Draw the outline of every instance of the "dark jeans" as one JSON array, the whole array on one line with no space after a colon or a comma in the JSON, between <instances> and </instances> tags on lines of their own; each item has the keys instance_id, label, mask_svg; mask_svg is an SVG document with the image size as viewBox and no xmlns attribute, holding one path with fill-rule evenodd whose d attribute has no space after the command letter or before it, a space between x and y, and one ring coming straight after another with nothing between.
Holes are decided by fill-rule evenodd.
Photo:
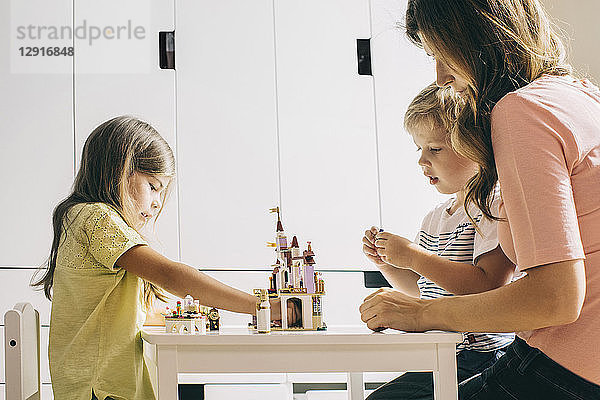
<instances>
[{"instance_id":1,"label":"dark jeans","mask_svg":"<svg viewBox=\"0 0 600 400\"><path fill-rule=\"evenodd\" d=\"M433 400L433 374L430 372L408 372L380 387L369 396L368 395L367 400ZM464 350L457 354L457 367L458 383L468 379L488 368L504 354L504 350L500 350L489 352L479 352L468 350Z\"/></svg>"},{"instance_id":2,"label":"dark jeans","mask_svg":"<svg viewBox=\"0 0 600 400\"><path fill-rule=\"evenodd\" d=\"M507 353L492 366L470 380L461 383L459 387L459 396L461 400L527 400L532 399L555 400L585 400L600 399L600 386L592 383L571 372L548 357L538 349L530 347L522 339L516 338L514 343L507 348Z\"/></svg>"}]
</instances>

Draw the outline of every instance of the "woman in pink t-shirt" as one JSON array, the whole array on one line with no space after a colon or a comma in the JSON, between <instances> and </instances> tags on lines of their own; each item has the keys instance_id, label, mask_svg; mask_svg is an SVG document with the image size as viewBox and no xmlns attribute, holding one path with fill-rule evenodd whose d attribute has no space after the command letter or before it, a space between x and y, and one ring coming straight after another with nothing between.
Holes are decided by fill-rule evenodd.
<instances>
[{"instance_id":1,"label":"woman in pink t-shirt","mask_svg":"<svg viewBox=\"0 0 600 400\"><path fill-rule=\"evenodd\" d=\"M513 283L485 293L428 300L410 298L397 291L383 289L368 297L361 307L362 318L372 330L384 327L413 331L436 329L483 332L518 332L518 337L505 355L481 375L460 384L460 399L600 399L600 232L600 91L590 83L573 78L561 43L538 0L408 0L406 27L409 38L436 59L437 85L450 87L464 100L451 135L453 148L480 165L479 173L467 184L467 200L475 204L490 218L500 218L498 234L501 247L507 255L526 275ZM492 215L489 206L494 186L499 180L502 198L499 215Z\"/></svg>"}]
</instances>

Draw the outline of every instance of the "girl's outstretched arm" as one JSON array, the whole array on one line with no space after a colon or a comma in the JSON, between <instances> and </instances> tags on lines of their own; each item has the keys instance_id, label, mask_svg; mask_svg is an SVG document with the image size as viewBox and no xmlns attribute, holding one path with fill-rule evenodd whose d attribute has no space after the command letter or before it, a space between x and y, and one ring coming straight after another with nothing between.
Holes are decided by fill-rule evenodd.
<instances>
[{"instance_id":1,"label":"girl's outstretched arm","mask_svg":"<svg viewBox=\"0 0 600 400\"><path fill-rule=\"evenodd\" d=\"M241 313L254 314L256 310L257 297L226 285L188 265L170 260L146 245L138 245L128 250L117 259L116 265L160 287L169 293L182 298L189 294L203 305Z\"/></svg>"}]
</instances>

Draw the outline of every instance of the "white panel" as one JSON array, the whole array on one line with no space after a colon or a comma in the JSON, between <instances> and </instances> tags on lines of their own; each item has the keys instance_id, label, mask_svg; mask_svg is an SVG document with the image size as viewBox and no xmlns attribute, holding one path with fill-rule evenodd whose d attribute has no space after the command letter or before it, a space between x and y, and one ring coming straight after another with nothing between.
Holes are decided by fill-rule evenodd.
<instances>
[{"instance_id":1,"label":"white panel","mask_svg":"<svg viewBox=\"0 0 600 400\"><path fill-rule=\"evenodd\" d=\"M348 392L345 390L308 390L305 395L305 400L344 400L348 399Z\"/></svg>"},{"instance_id":2,"label":"white panel","mask_svg":"<svg viewBox=\"0 0 600 400\"><path fill-rule=\"evenodd\" d=\"M50 379L48 357L48 347L49 331L49 327L46 326L41 328L40 339L40 378L42 384L51 382ZM0 346L0 383L5 383L5 369L4 360L5 362L4 346ZM4 339L4 326L0 326L0 337Z\"/></svg>"},{"instance_id":3,"label":"white panel","mask_svg":"<svg viewBox=\"0 0 600 400\"><path fill-rule=\"evenodd\" d=\"M54 398L51 384L43 384L42 387L42 391L41 400L51 400Z\"/></svg>"},{"instance_id":4,"label":"white panel","mask_svg":"<svg viewBox=\"0 0 600 400\"><path fill-rule=\"evenodd\" d=\"M272 10L270 0L236 0L216 1L181 0L176 3L177 45L177 118L179 163L182 261L198 267L268 266L274 261L271 249L265 247L265 241L273 241L275 222L266 211L277 204L277 161Z\"/></svg>"},{"instance_id":5,"label":"white panel","mask_svg":"<svg viewBox=\"0 0 600 400\"><path fill-rule=\"evenodd\" d=\"M179 384L202 384L206 383L219 384L246 384L250 383L255 384L269 384L289 382L298 383L346 383L348 378L346 373L271 373L249 374L202 374L185 373L177 375ZM379 383L391 381L401 375L401 372L367 372L363 374L365 383Z\"/></svg>"},{"instance_id":6,"label":"white panel","mask_svg":"<svg viewBox=\"0 0 600 400\"><path fill-rule=\"evenodd\" d=\"M0 293L3 293L0 297L0 315L3 316L6 311L12 309L17 302L29 302L40 314L40 323L43 325L49 325L51 302L44 296L43 291L35 290L29 286L31 280L36 270L28 269L0 269Z\"/></svg>"},{"instance_id":7,"label":"white panel","mask_svg":"<svg viewBox=\"0 0 600 400\"><path fill-rule=\"evenodd\" d=\"M295 383L346 383L348 379L347 373L288 373L287 376L288 380ZM365 372L363 375L365 383L378 382L386 382L394 379L401 375L401 373L395 372Z\"/></svg>"},{"instance_id":8,"label":"white panel","mask_svg":"<svg viewBox=\"0 0 600 400\"><path fill-rule=\"evenodd\" d=\"M0 38L0 52L5 55L0 59L0 155L1 182L6 194L0 197L0 209L4 210L0 230L0 265L41 265L48 255L52 239L51 216L54 207L67 193L73 177L72 80L70 73L11 73L10 64L11 58L19 57L18 46L47 46L52 44L46 41L29 41L25 43L13 39L14 31L7 35L9 27L16 29L11 23L10 1L1 1L0 6L0 25L5 27L5 33ZM71 15L70 0L58 0L46 3L41 12L31 14L32 19L20 21L25 25L70 25ZM42 63L47 56L29 57L31 63Z\"/></svg>"},{"instance_id":9,"label":"white panel","mask_svg":"<svg viewBox=\"0 0 600 400\"><path fill-rule=\"evenodd\" d=\"M204 388L205 400L228 400L232 399L257 400L292 400L292 394L291 387L284 385L206 385Z\"/></svg>"},{"instance_id":10,"label":"white panel","mask_svg":"<svg viewBox=\"0 0 600 400\"><path fill-rule=\"evenodd\" d=\"M286 373L267 373L245 374L238 373L232 374L205 374L181 373L177 375L179 384L201 384L205 383L220 384L235 384L244 383L265 384L286 383Z\"/></svg>"},{"instance_id":11,"label":"white panel","mask_svg":"<svg viewBox=\"0 0 600 400\"><path fill-rule=\"evenodd\" d=\"M124 29L120 40L100 38L90 44L86 39L77 40L78 51L75 57L75 125L77 152L77 168L80 161L82 147L92 130L104 121L119 115L132 115L148 122L156 128L176 153L175 118L175 71L159 69L158 32L174 30L174 5L172 1L156 0L137 0L124 2L117 0L107 0L100 2L89 0L78 0L75 4L76 25L86 24L101 27L126 27L131 21L131 26L144 28L143 39L129 38ZM160 218L156 228L161 243L155 243L156 248L172 259L178 259L177 206L177 190L175 189Z\"/></svg>"},{"instance_id":12,"label":"white panel","mask_svg":"<svg viewBox=\"0 0 600 400\"><path fill-rule=\"evenodd\" d=\"M326 296L323 301L323 309L326 323L330 326L339 325L363 325L360 316L359 308L365 297L375 290L364 288L363 272L324 272L323 276L325 283Z\"/></svg>"},{"instance_id":13,"label":"white panel","mask_svg":"<svg viewBox=\"0 0 600 400\"><path fill-rule=\"evenodd\" d=\"M370 38L368 0L296 0L276 3L277 51L280 133L282 205L285 229L291 234L298 234L299 239L312 241L318 267L324 268L360 268L367 262L361 251L361 240L364 227L379 223L378 209L375 126L372 77L358 75L356 40Z\"/></svg>"},{"instance_id":14,"label":"white panel","mask_svg":"<svg viewBox=\"0 0 600 400\"><path fill-rule=\"evenodd\" d=\"M435 65L426 55L424 51L409 42L402 28L406 6L406 0L373 0L373 31L372 48L373 70L375 78L379 140L380 169L381 173L383 225L385 229L413 240L420 227L421 220L433 206L446 199L431 186L418 165L418 153L410 135L403 130L403 117L410 102L420 91L435 80Z\"/></svg>"}]
</instances>

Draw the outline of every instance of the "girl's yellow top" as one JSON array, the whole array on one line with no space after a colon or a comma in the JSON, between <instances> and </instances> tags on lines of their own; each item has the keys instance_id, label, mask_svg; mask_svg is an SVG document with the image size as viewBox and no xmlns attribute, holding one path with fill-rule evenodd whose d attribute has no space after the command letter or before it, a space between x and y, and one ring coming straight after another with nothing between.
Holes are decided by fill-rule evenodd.
<instances>
[{"instance_id":1,"label":"girl's yellow top","mask_svg":"<svg viewBox=\"0 0 600 400\"><path fill-rule=\"evenodd\" d=\"M138 233L128 225L112 207L102 203L75 204L68 213L58 250L54 281L49 343L49 359L54 398L61 399L91 400L93 392L98 399L110 398L133 400L155 398L142 350L141 328L145 318L143 303L143 282L139 277L115 266L116 260L131 247L147 244Z\"/></svg>"}]
</instances>

